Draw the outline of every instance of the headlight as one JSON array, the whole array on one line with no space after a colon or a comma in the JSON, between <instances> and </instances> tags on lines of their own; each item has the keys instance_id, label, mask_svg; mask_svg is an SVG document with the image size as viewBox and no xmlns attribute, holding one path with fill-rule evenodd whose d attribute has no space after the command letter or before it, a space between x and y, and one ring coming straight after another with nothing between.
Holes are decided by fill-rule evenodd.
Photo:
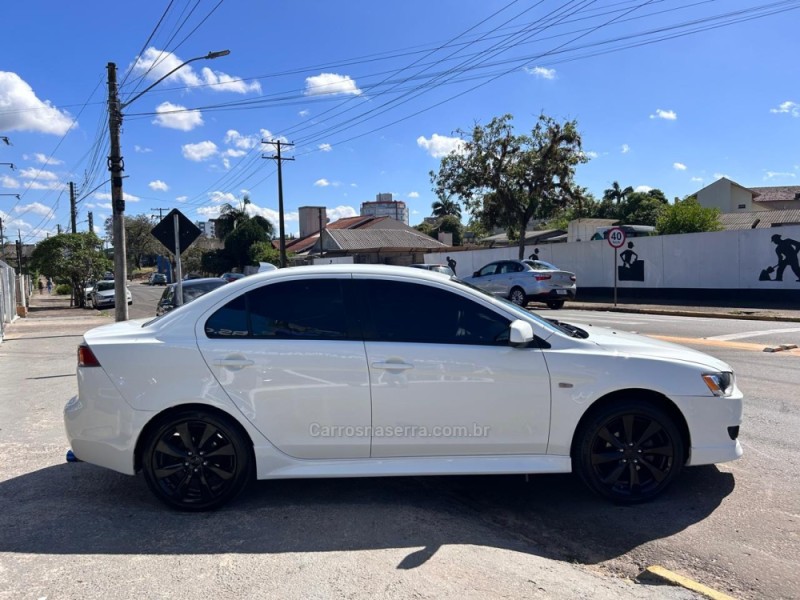
<instances>
[{"instance_id":1,"label":"headlight","mask_svg":"<svg viewBox=\"0 0 800 600\"><path fill-rule=\"evenodd\" d=\"M727 397L733 393L735 379L733 372L722 372L718 373L710 373L702 375L703 379L710 390L715 396Z\"/></svg>"}]
</instances>

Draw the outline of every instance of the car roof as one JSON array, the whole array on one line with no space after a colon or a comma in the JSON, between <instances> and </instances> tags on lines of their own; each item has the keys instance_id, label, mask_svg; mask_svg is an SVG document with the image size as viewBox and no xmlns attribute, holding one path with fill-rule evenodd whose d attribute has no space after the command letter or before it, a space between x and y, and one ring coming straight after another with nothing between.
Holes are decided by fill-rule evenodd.
<instances>
[{"instance_id":1,"label":"car roof","mask_svg":"<svg viewBox=\"0 0 800 600\"><path fill-rule=\"evenodd\" d=\"M211 282L228 283L220 277L211 277L209 278L201 278L185 280L182 281L182 285L184 288L193 286L202 285L206 283ZM170 286L175 287L178 283L171 283Z\"/></svg>"}]
</instances>

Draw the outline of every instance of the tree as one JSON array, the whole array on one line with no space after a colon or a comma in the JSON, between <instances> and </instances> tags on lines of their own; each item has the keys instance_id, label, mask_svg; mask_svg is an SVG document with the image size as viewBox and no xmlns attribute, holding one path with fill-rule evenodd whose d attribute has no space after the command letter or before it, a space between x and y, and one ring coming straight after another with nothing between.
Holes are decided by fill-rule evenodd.
<instances>
[{"instance_id":1,"label":"tree","mask_svg":"<svg viewBox=\"0 0 800 600\"><path fill-rule=\"evenodd\" d=\"M128 263L136 268L142 268L143 257L164 253L164 246L151 234L154 224L150 216L143 214L133 216L125 216L124 221L126 244L126 255ZM113 221L110 216L104 223L107 239L113 239Z\"/></svg>"},{"instance_id":2,"label":"tree","mask_svg":"<svg viewBox=\"0 0 800 600\"><path fill-rule=\"evenodd\" d=\"M439 199L432 203L432 215L438 217L444 217L450 215L457 217L459 220L461 217L461 209L459 203L448 196L449 197L440 197Z\"/></svg>"},{"instance_id":3,"label":"tree","mask_svg":"<svg viewBox=\"0 0 800 600\"><path fill-rule=\"evenodd\" d=\"M655 226L658 219L663 211L668 205L668 201L661 190L657 189L653 189L646 192L632 192L625 199L622 204L618 205L615 217L622 223L627 224L631 224Z\"/></svg>"},{"instance_id":4,"label":"tree","mask_svg":"<svg viewBox=\"0 0 800 600\"><path fill-rule=\"evenodd\" d=\"M252 264L264 262L270 263L276 266L280 266L280 254L279 250L275 248L270 241L265 241L263 242L257 242L250 247L250 260Z\"/></svg>"},{"instance_id":5,"label":"tree","mask_svg":"<svg viewBox=\"0 0 800 600\"><path fill-rule=\"evenodd\" d=\"M438 197L443 198L453 195L461 199L473 216L486 228L503 227L512 235L519 234L519 258L524 258L524 232L532 219L549 219L574 201L574 172L576 165L588 161L581 149L581 140L575 121L560 123L542 114L529 135L514 135L511 114L495 118L485 127L476 125L461 151L454 151L442 159L438 173L430 173Z\"/></svg>"},{"instance_id":6,"label":"tree","mask_svg":"<svg viewBox=\"0 0 800 600\"><path fill-rule=\"evenodd\" d=\"M104 273L112 268L112 262L101 252L101 241L94 233L82 232L73 234L59 234L43 240L36 245L31 256L31 268L59 283L68 283L73 291L73 302L79 306L85 306L85 297L83 291L85 282L94 279L99 279Z\"/></svg>"},{"instance_id":7,"label":"tree","mask_svg":"<svg viewBox=\"0 0 800 600\"><path fill-rule=\"evenodd\" d=\"M241 270L243 270L244 266L250 264L250 250L253 245L259 242L268 242L269 238L264 230L259 223L253 220L247 220L240 224L225 238L225 251L231 262Z\"/></svg>"},{"instance_id":8,"label":"tree","mask_svg":"<svg viewBox=\"0 0 800 600\"><path fill-rule=\"evenodd\" d=\"M716 208L708 208L701 206L694 196L690 196L682 200L677 200L671 205L665 207L656 224L656 230L659 235L719 231L723 229L719 219L720 211Z\"/></svg>"},{"instance_id":9,"label":"tree","mask_svg":"<svg viewBox=\"0 0 800 600\"><path fill-rule=\"evenodd\" d=\"M630 194L634 193L634 189L630 186L623 189L616 180L614 181L611 188L604 190L603 200L619 206Z\"/></svg>"},{"instance_id":10,"label":"tree","mask_svg":"<svg viewBox=\"0 0 800 600\"><path fill-rule=\"evenodd\" d=\"M246 193L237 207L229 203L224 203L220 208L220 213L216 221L215 230L216 236L223 240L242 223L247 221L250 217L246 208L252 203L249 197Z\"/></svg>"}]
</instances>

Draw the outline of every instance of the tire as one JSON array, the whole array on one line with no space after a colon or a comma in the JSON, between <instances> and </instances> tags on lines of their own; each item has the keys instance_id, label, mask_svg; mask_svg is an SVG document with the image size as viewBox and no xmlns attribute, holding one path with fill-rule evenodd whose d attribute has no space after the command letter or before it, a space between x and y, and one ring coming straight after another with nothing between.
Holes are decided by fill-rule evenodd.
<instances>
[{"instance_id":1,"label":"tire","mask_svg":"<svg viewBox=\"0 0 800 600\"><path fill-rule=\"evenodd\" d=\"M253 465L252 452L246 436L231 418L198 410L184 410L165 417L151 430L143 446L142 467L145 479L150 489L162 502L175 509L186 511L204 511L217 509L237 496L252 479Z\"/></svg>"},{"instance_id":2,"label":"tire","mask_svg":"<svg viewBox=\"0 0 800 600\"><path fill-rule=\"evenodd\" d=\"M672 417L658 407L647 403L626 400L598 409L586 420L578 433L572 459L573 470L592 491L613 501L627 504L648 501L662 493L682 470L686 457L683 439Z\"/></svg>"},{"instance_id":3,"label":"tire","mask_svg":"<svg viewBox=\"0 0 800 600\"><path fill-rule=\"evenodd\" d=\"M562 300L549 300L548 302L547 300L547 305L550 309L557 310L562 309L566 301Z\"/></svg>"},{"instance_id":4,"label":"tire","mask_svg":"<svg viewBox=\"0 0 800 600\"><path fill-rule=\"evenodd\" d=\"M527 298L525 293L523 289L519 287L513 287L510 292L508 299L514 304L523 307L527 305Z\"/></svg>"}]
</instances>

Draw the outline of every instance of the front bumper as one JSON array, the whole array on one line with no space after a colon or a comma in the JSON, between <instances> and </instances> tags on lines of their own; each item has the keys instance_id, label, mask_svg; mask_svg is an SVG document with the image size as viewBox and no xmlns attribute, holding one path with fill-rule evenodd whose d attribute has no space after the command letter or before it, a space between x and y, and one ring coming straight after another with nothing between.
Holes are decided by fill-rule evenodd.
<instances>
[{"instance_id":1,"label":"front bumper","mask_svg":"<svg viewBox=\"0 0 800 600\"><path fill-rule=\"evenodd\" d=\"M742 422L743 400L741 393L737 391L737 395L730 397L683 397L676 400L686 419L691 441L690 455L687 465L691 466L721 463L735 460L741 457L743 452L738 436L738 429ZM735 429L737 439L733 439L731 433Z\"/></svg>"}]
</instances>

